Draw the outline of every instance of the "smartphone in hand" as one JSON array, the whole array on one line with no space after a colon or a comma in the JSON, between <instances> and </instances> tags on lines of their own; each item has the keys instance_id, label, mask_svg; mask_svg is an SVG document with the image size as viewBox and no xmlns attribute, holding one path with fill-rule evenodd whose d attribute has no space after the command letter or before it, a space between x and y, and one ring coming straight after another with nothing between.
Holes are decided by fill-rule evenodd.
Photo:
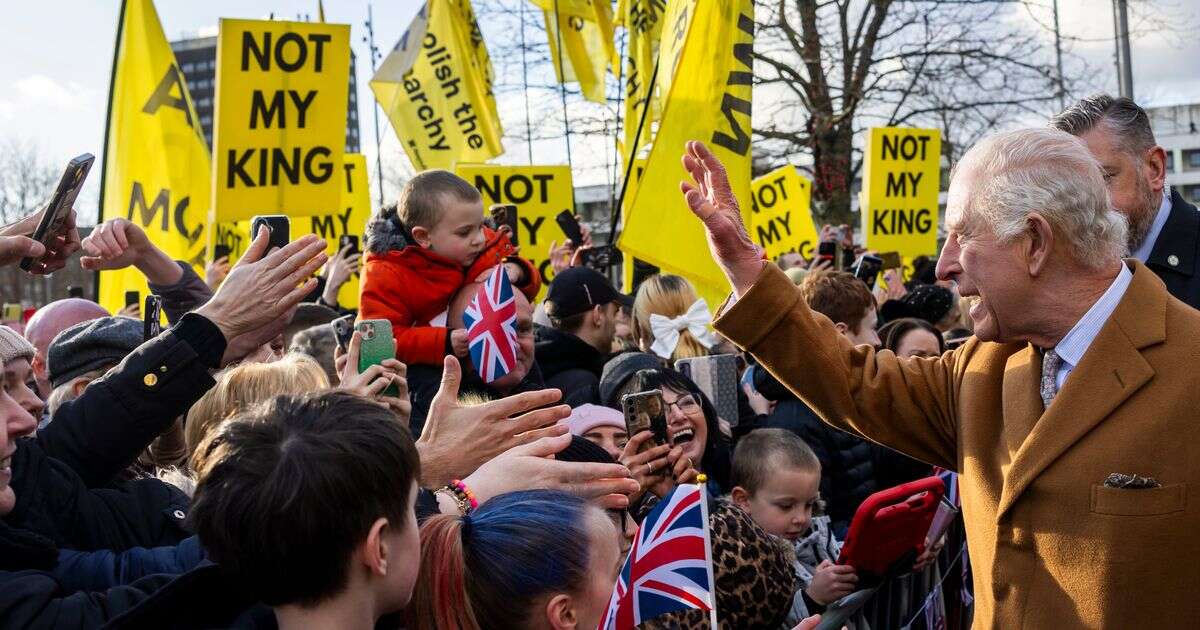
<instances>
[{"instance_id":1,"label":"smartphone in hand","mask_svg":"<svg viewBox=\"0 0 1200 630\"><path fill-rule=\"evenodd\" d=\"M519 246L517 229L518 223L518 209L516 205L510 204L495 204L489 207L490 215L495 225L496 229L506 225L509 227L509 240L514 247Z\"/></svg>"},{"instance_id":2,"label":"smartphone in hand","mask_svg":"<svg viewBox=\"0 0 1200 630\"><path fill-rule=\"evenodd\" d=\"M147 295L145 301L145 305L143 311L144 337L144 341L148 341L158 336L161 332L161 298L156 295Z\"/></svg>"},{"instance_id":3,"label":"smartphone in hand","mask_svg":"<svg viewBox=\"0 0 1200 630\"><path fill-rule=\"evenodd\" d=\"M126 307L137 305L141 304L140 292L135 290L133 291L126 291L124 303Z\"/></svg>"},{"instance_id":4,"label":"smartphone in hand","mask_svg":"<svg viewBox=\"0 0 1200 630\"><path fill-rule=\"evenodd\" d=\"M361 253L360 250L360 240L357 235L345 234L340 237L339 240L338 250L340 251L350 247L347 251L347 256Z\"/></svg>"},{"instance_id":5,"label":"smartphone in hand","mask_svg":"<svg viewBox=\"0 0 1200 630\"><path fill-rule=\"evenodd\" d=\"M650 430L654 436L653 440L644 444L641 450L645 451L658 445L672 445L667 425L666 411L661 392L656 390L628 394L622 397L622 406L628 434L630 438L643 431Z\"/></svg>"},{"instance_id":6,"label":"smartphone in hand","mask_svg":"<svg viewBox=\"0 0 1200 630\"><path fill-rule=\"evenodd\" d=\"M267 253L277 248L284 248L290 241L290 221L287 215L260 215L253 217L251 225L251 238L257 238L260 229L265 226L270 230L270 235Z\"/></svg>"},{"instance_id":7,"label":"smartphone in hand","mask_svg":"<svg viewBox=\"0 0 1200 630\"><path fill-rule=\"evenodd\" d=\"M358 364L358 369L360 373L373 365L381 364L384 360L395 358L395 348L391 322L384 319L358 321L353 328L361 334L360 354ZM395 385L390 385L381 394L386 397L399 397L399 391Z\"/></svg>"},{"instance_id":8,"label":"smartphone in hand","mask_svg":"<svg viewBox=\"0 0 1200 630\"><path fill-rule=\"evenodd\" d=\"M354 321L356 317L353 313L334 320L330 323L338 346L343 351L347 351L349 343L352 337L354 330Z\"/></svg>"},{"instance_id":9,"label":"smartphone in hand","mask_svg":"<svg viewBox=\"0 0 1200 630\"><path fill-rule=\"evenodd\" d=\"M581 226L576 216L568 210L564 210L556 216L556 221L563 233L572 243L574 247L581 247L584 239Z\"/></svg>"},{"instance_id":10,"label":"smartphone in hand","mask_svg":"<svg viewBox=\"0 0 1200 630\"><path fill-rule=\"evenodd\" d=\"M44 210L39 223L31 237L48 248L52 238L60 232L65 221L72 211L74 203L95 159L92 154L86 153L72 159L68 164L48 204ZM30 271L37 260L31 257L21 259L19 265L22 270Z\"/></svg>"},{"instance_id":11,"label":"smartphone in hand","mask_svg":"<svg viewBox=\"0 0 1200 630\"><path fill-rule=\"evenodd\" d=\"M867 254L863 254L854 265L853 274L865 283L870 290L874 290L877 278L883 266L883 261L881 258Z\"/></svg>"},{"instance_id":12,"label":"smartphone in hand","mask_svg":"<svg viewBox=\"0 0 1200 630\"><path fill-rule=\"evenodd\" d=\"M621 251L612 245L603 245L583 249L581 255L581 261L584 266L598 271L605 272L614 265L622 263L623 257Z\"/></svg>"}]
</instances>

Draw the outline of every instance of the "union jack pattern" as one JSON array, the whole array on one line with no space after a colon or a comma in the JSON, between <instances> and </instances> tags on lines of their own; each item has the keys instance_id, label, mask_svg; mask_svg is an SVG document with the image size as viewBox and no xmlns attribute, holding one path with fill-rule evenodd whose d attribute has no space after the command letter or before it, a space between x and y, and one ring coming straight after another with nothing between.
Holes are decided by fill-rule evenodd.
<instances>
[{"instance_id":1,"label":"union jack pattern","mask_svg":"<svg viewBox=\"0 0 1200 630\"><path fill-rule=\"evenodd\" d=\"M498 265L480 288L464 313L464 323L468 333L470 356L478 373L485 383L490 383L506 375L514 369L516 362L517 344L516 319L516 306L513 289L503 265Z\"/></svg>"},{"instance_id":2,"label":"union jack pattern","mask_svg":"<svg viewBox=\"0 0 1200 630\"><path fill-rule=\"evenodd\" d=\"M708 610L712 628L717 628L713 574L708 519L707 493L702 485L682 484L660 502L641 524L629 555L620 572L609 604L598 630L630 630L642 622L670 612L691 609Z\"/></svg>"}]
</instances>

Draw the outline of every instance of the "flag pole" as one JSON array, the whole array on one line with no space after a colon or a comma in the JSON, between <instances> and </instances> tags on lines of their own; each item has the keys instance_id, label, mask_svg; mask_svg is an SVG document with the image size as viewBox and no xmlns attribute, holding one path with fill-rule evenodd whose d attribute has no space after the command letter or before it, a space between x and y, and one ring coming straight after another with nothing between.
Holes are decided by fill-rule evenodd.
<instances>
[{"instance_id":1,"label":"flag pole","mask_svg":"<svg viewBox=\"0 0 1200 630\"><path fill-rule=\"evenodd\" d=\"M104 206L107 163L111 138L111 120L115 96L114 91L116 74L123 34L124 18L126 10L127 0L122 0L119 12L110 77L108 100L106 109L104 138L102 148L102 155L97 218L97 224L104 222ZM99 302L100 273L98 269L94 274L92 301Z\"/></svg>"},{"instance_id":2,"label":"flag pole","mask_svg":"<svg viewBox=\"0 0 1200 630\"><path fill-rule=\"evenodd\" d=\"M378 113L380 108L378 101L373 96L372 103L374 126L374 136L376 143L378 198L379 207L382 208L384 204L383 175L381 161L381 144ZM365 24L368 34L368 46L371 60L372 76L376 71L376 63L379 53L373 39L373 20L372 5L368 1L368 18Z\"/></svg>"},{"instance_id":3,"label":"flag pole","mask_svg":"<svg viewBox=\"0 0 1200 630\"><path fill-rule=\"evenodd\" d=\"M621 184L621 188L616 205L612 208L609 238L609 244L614 244L617 236L617 226L621 217L621 210L627 191L635 159L636 153L640 148L636 143L640 141L651 106L651 102L659 68L658 60L656 59L646 94L646 99L643 106L634 140L635 144L628 152L627 162L624 177Z\"/></svg>"},{"instance_id":4,"label":"flag pole","mask_svg":"<svg viewBox=\"0 0 1200 630\"><path fill-rule=\"evenodd\" d=\"M526 141L529 165L533 166L532 140L531 117L530 111L529 96L527 53L526 35L525 30L526 0L518 0L520 11L519 17L520 21L521 51L523 78L525 112L526 134Z\"/></svg>"}]
</instances>

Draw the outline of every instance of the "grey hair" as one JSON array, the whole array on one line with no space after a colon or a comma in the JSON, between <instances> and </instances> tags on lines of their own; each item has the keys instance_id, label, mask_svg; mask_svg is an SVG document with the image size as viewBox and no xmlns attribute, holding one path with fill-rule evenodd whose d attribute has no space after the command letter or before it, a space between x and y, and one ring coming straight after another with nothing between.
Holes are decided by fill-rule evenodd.
<instances>
[{"instance_id":1,"label":"grey hair","mask_svg":"<svg viewBox=\"0 0 1200 630\"><path fill-rule=\"evenodd\" d=\"M1075 136L1080 136L1102 124L1122 140L1120 145L1131 151L1140 153L1153 148L1156 143L1149 117L1144 110L1128 97L1113 97L1107 94L1094 94L1078 101L1051 119L1050 126Z\"/></svg>"},{"instance_id":2,"label":"grey hair","mask_svg":"<svg viewBox=\"0 0 1200 630\"><path fill-rule=\"evenodd\" d=\"M1078 262L1092 269L1102 269L1119 260L1127 251L1127 218L1112 207L1100 164L1079 138L1055 129L1032 128L991 135L973 146L955 167L954 174L964 173L975 180L962 218L964 223L982 226L1003 242L1010 242L1026 231L1028 215L1036 212L1050 224L1056 237L1064 241Z\"/></svg>"}]
</instances>

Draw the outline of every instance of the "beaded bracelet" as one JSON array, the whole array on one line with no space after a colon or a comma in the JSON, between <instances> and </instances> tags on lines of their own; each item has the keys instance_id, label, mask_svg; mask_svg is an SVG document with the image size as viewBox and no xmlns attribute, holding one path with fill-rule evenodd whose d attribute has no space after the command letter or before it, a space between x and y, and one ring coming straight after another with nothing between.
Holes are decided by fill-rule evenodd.
<instances>
[{"instance_id":1,"label":"beaded bracelet","mask_svg":"<svg viewBox=\"0 0 1200 630\"><path fill-rule=\"evenodd\" d=\"M461 516L466 516L472 511L478 508L478 502L473 492L460 480L455 479L445 486L437 491L436 494L444 493L450 496L456 503Z\"/></svg>"}]
</instances>

